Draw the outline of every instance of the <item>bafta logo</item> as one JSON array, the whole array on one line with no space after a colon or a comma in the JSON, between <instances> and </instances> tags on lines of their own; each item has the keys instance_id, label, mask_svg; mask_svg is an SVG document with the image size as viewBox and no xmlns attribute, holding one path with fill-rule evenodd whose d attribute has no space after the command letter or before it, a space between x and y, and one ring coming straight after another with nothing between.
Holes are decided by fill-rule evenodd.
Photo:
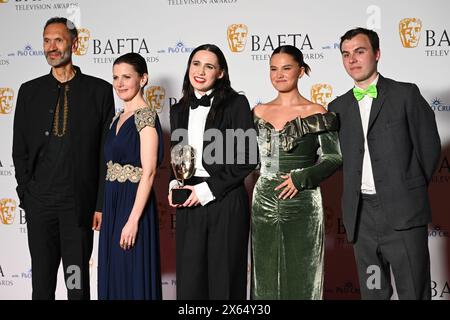
<instances>
[{"instance_id":1,"label":"bafta logo","mask_svg":"<svg viewBox=\"0 0 450 320\"><path fill-rule=\"evenodd\" d=\"M86 54L88 49L90 36L90 32L88 29L84 28L79 28L78 31L78 46L76 51L74 54L79 56L84 55Z\"/></svg>"},{"instance_id":2,"label":"bafta logo","mask_svg":"<svg viewBox=\"0 0 450 320\"><path fill-rule=\"evenodd\" d=\"M319 84L314 84L311 88L311 100L315 103L322 105L325 108L327 108L329 102L331 101L332 97L332 89L331 85L322 83L317 83Z\"/></svg>"},{"instance_id":3,"label":"bafta logo","mask_svg":"<svg viewBox=\"0 0 450 320\"><path fill-rule=\"evenodd\" d=\"M247 37L248 31L248 27L244 24L233 24L228 27L227 32L227 38L229 49L233 52L242 52L245 48Z\"/></svg>"},{"instance_id":4,"label":"bafta logo","mask_svg":"<svg viewBox=\"0 0 450 320\"><path fill-rule=\"evenodd\" d=\"M399 33L400 37L403 47L408 48L414 48L418 45L420 37L422 27L422 23L420 19L416 18L403 18L399 23Z\"/></svg>"},{"instance_id":5,"label":"bafta logo","mask_svg":"<svg viewBox=\"0 0 450 320\"><path fill-rule=\"evenodd\" d=\"M0 220L3 224L7 225L11 225L14 221L16 209L17 205L15 200L7 198L2 198L4 199L0 199Z\"/></svg>"},{"instance_id":6,"label":"bafta logo","mask_svg":"<svg viewBox=\"0 0 450 320\"><path fill-rule=\"evenodd\" d=\"M0 4L2 3L6 3L9 1L7 0L0 0Z\"/></svg>"},{"instance_id":7,"label":"bafta logo","mask_svg":"<svg viewBox=\"0 0 450 320\"><path fill-rule=\"evenodd\" d=\"M146 90L145 95L147 102L150 106L151 108L160 113L164 105L165 97L165 90L163 87L159 86L151 86Z\"/></svg>"},{"instance_id":8,"label":"bafta logo","mask_svg":"<svg viewBox=\"0 0 450 320\"><path fill-rule=\"evenodd\" d=\"M10 88L0 88L0 114L7 114L11 113L13 106L14 91Z\"/></svg>"}]
</instances>

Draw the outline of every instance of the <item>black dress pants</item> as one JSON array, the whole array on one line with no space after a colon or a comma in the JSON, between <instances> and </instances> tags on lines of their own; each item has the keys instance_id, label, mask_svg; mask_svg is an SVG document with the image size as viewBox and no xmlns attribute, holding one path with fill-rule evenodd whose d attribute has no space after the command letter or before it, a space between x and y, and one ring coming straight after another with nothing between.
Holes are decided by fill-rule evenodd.
<instances>
[{"instance_id":1,"label":"black dress pants","mask_svg":"<svg viewBox=\"0 0 450 320\"><path fill-rule=\"evenodd\" d=\"M250 221L248 197L244 184L232 190L220 201L215 200L204 206L199 205L192 208L177 209L176 218L176 259L177 299L188 300L200 299L205 300L245 300L247 287L247 270L249 225Z\"/></svg>"},{"instance_id":2,"label":"black dress pants","mask_svg":"<svg viewBox=\"0 0 450 320\"><path fill-rule=\"evenodd\" d=\"M429 300L431 296L430 262L428 246L428 237L427 226L420 226L404 230L394 230L389 224L386 214L379 202L377 195L362 195L360 200L359 213L359 223L354 247L360 285L361 299L386 300L391 298L393 291L391 284L391 268L394 278L396 289L399 299L416 300Z\"/></svg>"},{"instance_id":3,"label":"black dress pants","mask_svg":"<svg viewBox=\"0 0 450 320\"><path fill-rule=\"evenodd\" d=\"M69 300L90 299L89 270L89 261L91 256L93 243L93 231L88 227L79 227L74 209L41 209L27 202L26 214L28 239L32 265L32 300L54 300L55 296L58 269L62 258L65 281Z\"/></svg>"}]
</instances>

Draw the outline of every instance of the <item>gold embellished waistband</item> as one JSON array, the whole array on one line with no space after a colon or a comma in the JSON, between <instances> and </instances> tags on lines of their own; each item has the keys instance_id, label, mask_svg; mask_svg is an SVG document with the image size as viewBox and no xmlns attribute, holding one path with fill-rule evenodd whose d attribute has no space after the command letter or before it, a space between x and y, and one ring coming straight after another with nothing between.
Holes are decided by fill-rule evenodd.
<instances>
[{"instance_id":1,"label":"gold embellished waistband","mask_svg":"<svg viewBox=\"0 0 450 320\"><path fill-rule=\"evenodd\" d=\"M117 181L122 183L128 180L133 183L137 183L140 181L142 174L142 168L133 166L129 164L122 165L117 163L113 163L111 160L107 164L107 169L106 180L112 182L117 180Z\"/></svg>"}]
</instances>

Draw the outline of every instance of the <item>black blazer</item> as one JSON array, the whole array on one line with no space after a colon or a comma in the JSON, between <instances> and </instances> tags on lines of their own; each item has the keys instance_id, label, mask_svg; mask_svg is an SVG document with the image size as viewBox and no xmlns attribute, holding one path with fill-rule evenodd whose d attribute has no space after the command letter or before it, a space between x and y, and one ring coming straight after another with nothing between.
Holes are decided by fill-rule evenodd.
<instances>
[{"instance_id":1,"label":"black blazer","mask_svg":"<svg viewBox=\"0 0 450 320\"><path fill-rule=\"evenodd\" d=\"M407 229L416 226L425 225L431 222L431 211L428 196L427 187L437 166L440 155L440 140L437 129L434 113L423 97L415 84L399 82L385 78L380 75L377 83L378 97L373 102L369 119L367 138L376 190L383 209L387 213L389 222L395 230ZM364 136L358 104L351 90L337 98L329 104L329 110L339 115L341 125L339 135L340 142L343 159L343 170L344 182L342 207L344 223L349 241L354 242L362 174L362 165L364 153Z\"/></svg>"},{"instance_id":2,"label":"black blazer","mask_svg":"<svg viewBox=\"0 0 450 320\"><path fill-rule=\"evenodd\" d=\"M216 129L220 131L223 138L221 145L214 145L223 150L223 163L219 163L207 164L203 156L203 166L210 176L206 181L211 191L217 200L221 199L230 191L243 183L245 178L256 166L258 161L256 135L250 107L247 98L243 95L234 93L227 96L218 106L214 98L205 126L205 132L209 129ZM183 141L183 135L176 139L172 133L177 129L188 129L189 114L190 108L186 107L181 103L177 103L171 107L170 112L171 138L171 145L173 146L179 143L190 143L187 141ZM246 140L245 149L240 146L234 141L228 140L228 145L234 145L233 150L226 150L227 140L226 129L242 129L245 131L252 129L249 133L252 132L251 136ZM234 164L226 164L227 152L233 152ZM205 136L204 138L203 151L212 143L219 143L210 140ZM236 164L239 157L246 160L241 164ZM217 113L213 118L211 117L213 112ZM249 147L252 143L253 149ZM174 179L173 172L171 178ZM256 153L251 155L249 152Z\"/></svg>"},{"instance_id":3,"label":"black blazer","mask_svg":"<svg viewBox=\"0 0 450 320\"><path fill-rule=\"evenodd\" d=\"M93 211L102 211L103 199L103 189L106 170L106 165L103 158L103 143L114 113L114 100L111 85L104 80L83 74L79 68L75 67L77 72L71 83L69 99L70 112L68 122L71 140L71 154L74 169L73 184L76 198L75 203L80 225L91 226ZM20 202L20 206L26 210L27 202L24 196L25 190L32 179L38 158L42 157L52 129L53 115L58 96L57 83L51 73L22 84L19 90L14 120L13 149L12 155L15 167L15 174L17 182L17 191Z\"/></svg>"}]
</instances>

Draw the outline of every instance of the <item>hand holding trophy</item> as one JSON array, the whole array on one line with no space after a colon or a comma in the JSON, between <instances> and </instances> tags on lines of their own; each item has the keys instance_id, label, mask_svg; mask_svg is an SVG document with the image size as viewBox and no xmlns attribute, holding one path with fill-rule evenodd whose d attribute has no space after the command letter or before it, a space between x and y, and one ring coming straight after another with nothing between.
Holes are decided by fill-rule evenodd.
<instances>
[{"instance_id":1,"label":"hand holding trophy","mask_svg":"<svg viewBox=\"0 0 450 320\"><path fill-rule=\"evenodd\" d=\"M195 150L192 146L188 145L184 145L176 144L171 150L171 164L174 174L174 175L178 182L180 188L176 188L172 189L172 204L183 204L188 198L190 196L191 190L182 188L184 185L184 181L190 178L194 174L195 170L195 164L196 154Z\"/></svg>"}]
</instances>

